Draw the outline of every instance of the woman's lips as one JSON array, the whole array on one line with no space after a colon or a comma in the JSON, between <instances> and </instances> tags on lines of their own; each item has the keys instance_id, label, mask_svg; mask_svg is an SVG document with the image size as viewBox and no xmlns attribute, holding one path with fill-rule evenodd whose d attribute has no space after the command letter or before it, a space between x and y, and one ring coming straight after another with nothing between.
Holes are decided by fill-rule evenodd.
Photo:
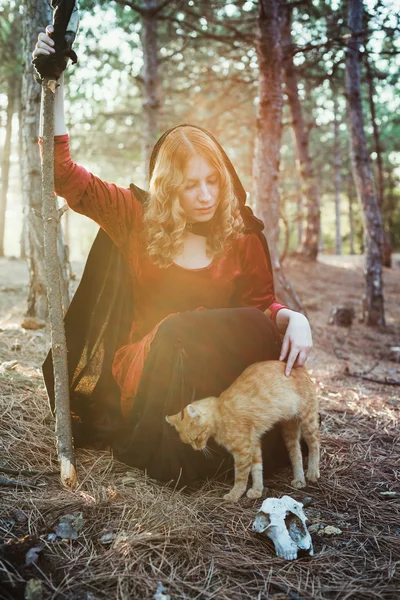
<instances>
[{"instance_id":1,"label":"woman's lips","mask_svg":"<svg viewBox=\"0 0 400 600\"><path fill-rule=\"evenodd\" d=\"M210 212L213 208L213 206L211 206L207 208L197 209L199 212L205 213Z\"/></svg>"}]
</instances>

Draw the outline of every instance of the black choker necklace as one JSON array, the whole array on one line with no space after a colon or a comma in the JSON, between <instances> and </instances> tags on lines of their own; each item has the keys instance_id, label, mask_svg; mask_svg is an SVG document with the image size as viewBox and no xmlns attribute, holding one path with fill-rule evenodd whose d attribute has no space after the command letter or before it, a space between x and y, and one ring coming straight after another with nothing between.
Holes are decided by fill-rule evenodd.
<instances>
[{"instance_id":1,"label":"black choker necklace","mask_svg":"<svg viewBox=\"0 0 400 600\"><path fill-rule=\"evenodd\" d=\"M186 230L196 235L202 236L207 238L212 229L213 223L213 219L209 219L211 220L205 222L187 223L185 227Z\"/></svg>"}]
</instances>

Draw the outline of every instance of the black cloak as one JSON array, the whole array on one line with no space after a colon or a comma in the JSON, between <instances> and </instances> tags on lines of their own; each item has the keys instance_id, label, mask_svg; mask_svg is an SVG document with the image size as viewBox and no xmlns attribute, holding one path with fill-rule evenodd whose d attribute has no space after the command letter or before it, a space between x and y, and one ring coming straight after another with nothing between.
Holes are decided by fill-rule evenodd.
<instances>
[{"instance_id":1,"label":"black cloak","mask_svg":"<svg viewBox=\"0 0 400 600\"><path fill-rule=\"evenodd\" d=\"M128 268L118 248L101 228L91 247L81 280L64 318L68 358L68 365L73 433L76 446L103 445L118 437L128 427L122 417L120 407L120 391L112 375L111 369L115 352L127 342L133 319L134 298ZM212 134L203 128L187 124L182 124L177 127L196 127L206 133L218 146L233 180L235 193L240 203L240 210L246 233L256 232L262 242L272 273L271 259L266 238L262 232L264 225L253 213L250 207L245 205L246 193L229 158ZM42 369L51 409L55 413L54 384L52 354L50 350L43 364ZM154 146L150 161L149 177L151 177L159 149L167 135L176 128L172 128L164 133ZM130 188L137 199L144 204L149 193L131 183Z\"/></svg>"}]
</instances>

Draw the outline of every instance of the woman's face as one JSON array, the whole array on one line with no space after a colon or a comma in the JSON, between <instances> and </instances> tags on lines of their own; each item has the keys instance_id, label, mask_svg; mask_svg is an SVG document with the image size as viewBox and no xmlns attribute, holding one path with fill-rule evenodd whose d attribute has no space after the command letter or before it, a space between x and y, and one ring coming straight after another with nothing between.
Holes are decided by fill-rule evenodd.
<instances>
[{"instance_id":1,"label":"woman's face","mask_svg":"<svg viewBox=\"0 0 400 600\"><path fill-rule=\"evenodd\" d=\"M187 223L201 222L205 222L211 219L214 215L217 209L219 200L219 177L218 173L212 165L201 155L195 155L189 161L185 173L185 179L184 188L179 197L180 203L186 214Z\"/></svg>"}]
</instances>

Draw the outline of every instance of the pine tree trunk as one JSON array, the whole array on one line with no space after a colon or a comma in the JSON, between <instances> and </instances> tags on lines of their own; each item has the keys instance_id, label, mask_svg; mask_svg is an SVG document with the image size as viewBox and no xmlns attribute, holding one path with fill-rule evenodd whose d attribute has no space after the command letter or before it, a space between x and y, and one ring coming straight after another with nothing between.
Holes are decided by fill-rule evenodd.
<instances>
[{"instance_id":1,"label":"pine tree trunk","mask_svg":"<svg viewBox=\"0 0 400 600\"><path fill-rule=\"evenodd\" d=\"M41 176L39 148L37 142L40 112L40 100L41 92L39 84L33 79L33 69L31 63L31 54L37 40L38 35L51 20L51 13L49 5L45 0L23 0L23 50L24 62L22 92L22 143L23 147L22 168L23 175L22 182L24 203L27 208L29 278L28 304L27 315L45 321L48 313L45 279L44 248L43 236Z\"/></svg>"},{"instance_id":2,"label":"pine tree trunk","mask_svg":"<svg viewBox=\"0 0 400 600\"><path fill-rule=\"evenodd\" d=\"M384 260L383 264L385 267L392 268L392 249L391 245L392 233L395 227L394 221L394 217L396 214L396 205L397 201L396 188L396 184L393 175L393 170L388 175L388 191L386 195L385 202L385 208L387 227L387 231L384 232L384 235L387 234L386 242L390 247L390 252L384 253Z\"/></svg>"},{"instance_id":3,"label":"pine tree trunk","mask_svg":"<svg viewBox=\"0 0 400 600\"><path fill-rule=\"evenodd\" d=\"M284 75L285 89L288 99L292 120L292 126L296 147L297 160L303 195L306 201L306 225L302 245L302 253L311 259L316 260L318 254L320 225L320 194L314 176L312 162L309 151L309 132L304 122L302 107L299 99L297 77L292 55L293 44L291 34L291 7L285 6L282 10L282 45L284 53Z\"/></svg>"},{"instance_id":4,"label":"pine tree trunk","mask_svg":"<svg viewBox=\"0 0 400 600\"><path fill-rule=\"evenodd\" d=\"M277 297L284 303L296 310L301 310L301 304L296 294L285 277L280 263L278 247L279 235L279 219L280 199L278 185L282 123L282 108L283 104L282 87L282 54L280 42L280 26L278 16L278 0L260 0L258 11L258 28L256 46L259 68L259 100L257 112L257 131L255 147L254 174L254 179L257 213L265 225L265 234L267 238L270 250Z\"/></svg>"},{"instance_id":5,"label":"pine tree trunk","mask_svg":"<svg viewBox=\"0 0 400 600\"><path fill-rule=\"evenodd\" d=\"M26 197L23 190L23 170L22 165L23 157L22 122L22 104L21 100L22 88L18 98L18 155L19 177L21 188L22 219L22 226L20 240L20 252L19 254L20 258L27 259L28 257L27 250L28 246L27 217L27 211L28 207L25 205Z\"/></svg>"},{"instance_id":6,"label":"pine tree trunk","mask_svg":"<svg viewBox=\"0 0 400 600\"><path fill-rule=\"evenodd\" d=\"M374 98L374 81L368 55L366 55L365 59L366 75L366 79L368 87L368 94L371 122L373 131L374 145L374 149L377 156L376 162L377 172L377 197L380 210L382 211L384 199L384 184L382 158L382 150L380 141L379 128L377 124Z\"/></svg>"},{"instance_id":7,"label":"pine tree trunk","mask_svg":"<svg viewBox=\"0 0 400 600\"><path fill-rule=\"evenodd\" d=\"M341 219L340 197L341 181L341 174L340 170L341 166L340 137L339 126L337 97L336 90L333 90L334 118L334 176L335 198L336 233L336 255L342 255Z\"/></svg>"},{"instance_id":8,"label":"pine tree trunk","mask_svg":"<svg viewBox=\"0 0 400 600\"><path fill-rule=\"evenodd\" d=\"M22 85L21 120L22 155L21 162L23 200L26 213L24 220L26 225L28 245L29 283L27 315L45 321L48 315L48 311L45 278L44 248L42 210L42 191L40 157L37 140L39 127L41 90L40 85L33 79L33 68L31 64L31 54L37 40L38 35L51 20L51 12L49 4L46 0L23 0L23 51L24 61ZM68 279L65 280L67 270L63 270L63 290L68 290Z\"/></svg>"},{"instance_id":9,"label":"pine tree trunk","mask_svg":"<svg viewBox=\"0 0 400 600\"><path fill-rule=\"evenodd\" d=\"M22 226L20 240L20 259L28 259L28 226L27 222L28 206L26 205L27 197L23 189L23 181L24 179L23 174L24 170L22 165L23 161L23 136L22 107L21 96L22 90L21 90L18 109L18 149L19 167L19 171L21 186L22 217Z\"/></svg>"},{"instance_id":10,"label":"pine tree trunk","mask_svg":"<svg viewBox=\"0 0 400 600\"><path fill-rule=\"evenodd\" d=\"M61 283L58 250L58 238L59 220L56 197L54 193L54 93L50 88L47 78L43 84L43 122L44 126L43 135L42 191L43 197L44 245L46 276L46 282L51 330L51 347L53 363L56 417L56 426L58 457L60 464L61 480L64 486L73 488L78 484L77 480L72 440L67 353L63 316Z\"/></svg>"},{"instance_id":11,"label":"pine tree trunk","mask_svg":"<svg viewBox=\"0 0 400 600\"><path fill-rule=\"evenodd\" d=\"M70 210L65 211L64 219L64 223L63 221L64 227L64 232L65 242L68 247L70 247L71 242L70 233Z\"/></svg>"},{"instance_id":12,"label":"pine tree trunk","mask_svg":"<svg viewBox=\"0 0 400 600\"><path fill-rule=\"evenodd\" d=\"M303 199L300 185L296 192L297 194L297 210L296 214L297 228L297 248L299 252L303 237Z\"/></svg>"},{"instance_id":13,"label":"pine tree trunk","mask_svg":"<svg viewBox=\"0 0 400 600\"><path fill-rule=\"evenodd\" d=\"M142 23L142 46L144 63L143 70L143 75L144 85L143 92L144 96L143 101L143 155L145 167L145 173L146 181L148 181L150 156L157 137L157 131L158 113L160 104L158 94L158 54L157 21L156 10L158 6L158 0L144 0L144 15Z\"/></svg>"},{"instance_id":14,"label":"pine tree trunk","mask_svg":"<svg viewBox=\"0 0 400 600\"><path fill-rule=\"evenodd\" d=\"M381 215L379 210L373 177L371 163L367 147L361 98L360 83L360 40L362 33L362 21L363 5L362 0L348 0L348 26L352 36L348 41L346 60L346 91L348 106L352 168L358 199L363 209L366 259L365 269L366 279L366 321L368 325L385 325L382 268L383 229Z\"/></svg>"},{"instance_id":15,"label":"pine tree trunk","mask_svg":"<svg viewBox=\"0 0 400 600\"><path fill-rule=\"evenodd\" d=\"M350 175L347 184L347 191L349 214L349 234L350 252L351 256L355 254L355 229L354 220L353 203L354 197L353 186L353 182Z\"/></svg>"},{"instance_id":16,"label":"pine tree trunk","mask_svg":"<svg viewBox=\"0 0 400 600\"><path fill-rule=\"evenodd\" d=\"M5 226L7 202L7 198L9 182L10 156L11 151L12 121L14 111L16 96L17 83L15 74L8 78L7 85L7 110L6 117L5 138L1 166L1 185L0 208L0 256L4 256L4 244Z\"/></svg>"},{"instance_id":17,"label":"pine tree trunk","mask_svg":"<svg viewBox=\"0 0 400 600\"><path fill-rule=\"evenodd\" d=\"M382 154L382 148L379 129L376 118L376 114L374 98L375 88L373 75L369 60L368 54L366 53L365 58L366 74L366 78L368 86L368 92L370 112L374 141L374 148L376 155L376 161L377 179L378 183L377 188L378 203L381 213L383 222L384 208L384 180ZM392 247L391 240L390 229L384 227L383 240L383 262L384 266L391 267L392 262L391 259Z\"/></svg>"}]
</instances>

